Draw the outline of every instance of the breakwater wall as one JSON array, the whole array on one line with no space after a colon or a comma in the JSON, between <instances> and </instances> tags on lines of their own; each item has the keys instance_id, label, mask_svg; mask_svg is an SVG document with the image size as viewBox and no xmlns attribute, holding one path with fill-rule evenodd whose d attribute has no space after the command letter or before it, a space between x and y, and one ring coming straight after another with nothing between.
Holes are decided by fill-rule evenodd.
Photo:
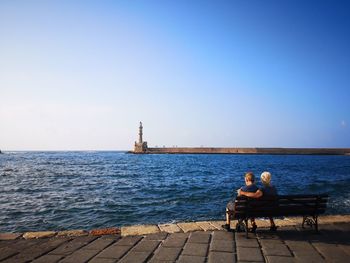
<instances>
[{"instance_id":1,"label":"breakwater wall","mask_svg":"<svg viewBox=\"0 0 350 263\"><path fill-rule=\"evenodd\" d=\"M165 147L161 148L146 148L143 152L132 151L132 153L145 154L260 154L283 155L350 155L350 148L234 148L201 147Z\"/></svg>"}]
</instances>

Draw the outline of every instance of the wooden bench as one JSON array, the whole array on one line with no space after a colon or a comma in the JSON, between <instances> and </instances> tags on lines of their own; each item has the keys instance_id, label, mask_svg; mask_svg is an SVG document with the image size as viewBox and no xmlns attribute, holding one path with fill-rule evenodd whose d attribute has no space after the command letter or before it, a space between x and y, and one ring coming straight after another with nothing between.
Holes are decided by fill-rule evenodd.
<instances>
[{"instance_id":1,"label":"wooden bench","mask_svg":"<svg viewBox=\"0 0 350 263\"><path fill-rule=\"evenodd\" d=\"M324 213L326 209L328 198L328 194L322 194L318 195L281 195L274 197L264 197L256 199L243 196L236 197L235 202L234 211L229 211L232 220L238 220L236 227L237 232L240 228L244 228L246 232L246 236L248 237L248 219L252 218L263 217L299 216L303 216L302 227L304 228L305 223L311 227L315 228L316 232L318 232L318 215Z\"/></svg>"}]
</instances>

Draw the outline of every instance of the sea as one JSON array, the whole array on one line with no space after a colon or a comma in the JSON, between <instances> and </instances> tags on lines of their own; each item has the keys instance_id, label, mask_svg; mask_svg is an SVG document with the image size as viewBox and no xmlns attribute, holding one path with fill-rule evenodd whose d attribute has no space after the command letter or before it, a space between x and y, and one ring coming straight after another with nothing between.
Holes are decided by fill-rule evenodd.
<instances>
[{"instance_id":1,"label":"sea","mask_svg":"<svg viewBox=\"0 0 350 263\"><path fill-rule=\"evenodd\" d=\"M225 207L228 201L235 197L237 189L244 185L244 173L251 170L258 179L263 171L269 171L272 175L272 183L277 187L279 194L316 194L327 193L331 197L325 214L350 214L350 156L310 155L280 155L170 154L138 155L115 151L39 152L6 152L0 155L0 232L22 232L26 231L88 229L111 227L120 227L126 225L171 223L183 221L220 220L225 219Z\"/></svg>"}]
</instances>

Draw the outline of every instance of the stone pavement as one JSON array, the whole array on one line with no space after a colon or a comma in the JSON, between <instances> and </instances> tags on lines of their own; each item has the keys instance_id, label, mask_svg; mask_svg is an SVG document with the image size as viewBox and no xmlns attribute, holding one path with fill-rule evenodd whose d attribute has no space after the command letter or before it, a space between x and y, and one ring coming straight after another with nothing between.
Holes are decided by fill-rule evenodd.
<instances>
[{"instance_id":1,"label":"stone pavement","mask_svg":"<svg viewBox=\"0 0 350 263\"><path fill-rule=\"evenodd\" d=\"M16 263L27 262L43 263L60 262L70 262L74 263L85 262L99 263L120 262L124 263L131 262L141 262L164 263L176 262L201 263L208 262L212 263L229 262L276 262L280 263L289 262L350 262L350 223L321 223L319 235L310 230L301 229L298 225L280 227L277 232L271 232L266 228L259 228L256 234L250 233L248 240L243 233L234 233L221 230L215 230L170 233L164 232L132 236L122 236L118 234L98 236L94 235L76 236L78 237L57 235L53 237L30 239L19 238L15 235L11 240L11 235L5 240L0 240L0 262L12 262Z\"/></svg>"}]
</instances>

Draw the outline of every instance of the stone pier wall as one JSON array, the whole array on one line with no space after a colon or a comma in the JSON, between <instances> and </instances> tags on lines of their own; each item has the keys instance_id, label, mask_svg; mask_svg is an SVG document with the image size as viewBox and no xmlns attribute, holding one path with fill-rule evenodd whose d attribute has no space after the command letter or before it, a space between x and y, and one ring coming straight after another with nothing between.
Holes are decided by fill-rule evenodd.
<instances>
[{"instance_id":1,"label":"stone pier wall","mask_svg":"<svg viewBox=\"0 0 350 263\"><path fill-rule=\"evenodd\" d=\"M350 148L227 148L205 147L199 147L195 148L187 147L164 147L162 148L148 148L142 153L151 154L273 154L277 155L284 154L288 155L292 154L303 155L350 155Z\"/></svg>"}]
</instances>

